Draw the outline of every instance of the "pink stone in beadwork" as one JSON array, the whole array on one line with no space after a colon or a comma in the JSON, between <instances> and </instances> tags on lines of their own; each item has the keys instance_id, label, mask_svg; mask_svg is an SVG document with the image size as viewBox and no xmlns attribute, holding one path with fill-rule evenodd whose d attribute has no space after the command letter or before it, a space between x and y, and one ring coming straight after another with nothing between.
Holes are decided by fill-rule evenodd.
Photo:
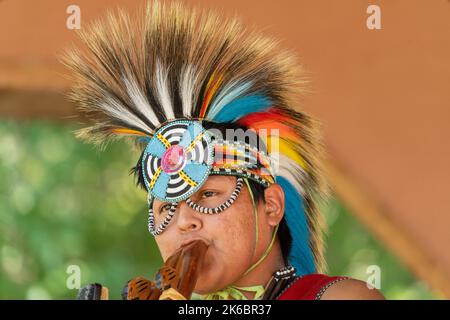
<instances>
[{"instance_id":1,"label":"pink stone in beadwork","mask_svg":"<svg viewBox=\"0 0 450 320\"><path fill-rule=\"evenodd\" d=\"M164 172L168 173L172 173L177 172L183 168L186 161L186 154L182 146L177 145L173 145L165 151L162 157L161 167Z\"/></svg>"}]
</instances>

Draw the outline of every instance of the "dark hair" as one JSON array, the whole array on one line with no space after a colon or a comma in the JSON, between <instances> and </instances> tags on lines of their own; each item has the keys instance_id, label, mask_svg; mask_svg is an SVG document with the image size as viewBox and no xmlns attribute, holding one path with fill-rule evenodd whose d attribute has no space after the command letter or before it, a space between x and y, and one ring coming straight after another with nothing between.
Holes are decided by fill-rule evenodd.
<instances>
[{"instance_id":1,"label":"dark hair","mask_svg":"<svg viewBox=\"0 0 450 320\"><path fill-rule=\"evenodd\" d=\"M278 230L278 236L280 243L282 254L285 264L288 264L288 257L292 242L292 238L284 216L280 222ZM219 123L203 120L202 125L206 130L213 129L219 130L225 137L227 129L238 129L247 130L247 127L236 123ZM143 152L136 165L130 170L130 174L134 174L136 185L146 191L141 163L142 163ZM259 183L250 179L248 181L256 203L257 204L261 201L265 201L264 191L265 187ZM261 143L257 138L255 133L255 137L247 136L244 138L249 138L249 141L242 141L250 144ZM256 145L261 151L261 148L265 149L265 146L260 145Z\"/></svg>"}]
</instances>

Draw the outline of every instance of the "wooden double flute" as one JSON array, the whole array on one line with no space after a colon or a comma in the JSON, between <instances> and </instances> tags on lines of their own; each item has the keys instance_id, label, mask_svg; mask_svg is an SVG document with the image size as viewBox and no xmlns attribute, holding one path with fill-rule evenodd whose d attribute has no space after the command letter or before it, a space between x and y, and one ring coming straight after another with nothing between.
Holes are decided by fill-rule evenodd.
<instances>
[{"instance_id":1,"label":"wooden double flute","mask_svg":"<svg viewBox=\"0 0 450 320\"><path fill-rule=\"evenodd\" d=\"M125 286L122 292L122 298L125 300L189 300L195 287L199 274L208 246L204 241L199 240L195 240L181 247L172 254L158 271L153 282L141 276L129 281ZM108 289L100 284L96 283L90 284L80 289L77 300L108 300Z\"/></svg>"}]
</instances>

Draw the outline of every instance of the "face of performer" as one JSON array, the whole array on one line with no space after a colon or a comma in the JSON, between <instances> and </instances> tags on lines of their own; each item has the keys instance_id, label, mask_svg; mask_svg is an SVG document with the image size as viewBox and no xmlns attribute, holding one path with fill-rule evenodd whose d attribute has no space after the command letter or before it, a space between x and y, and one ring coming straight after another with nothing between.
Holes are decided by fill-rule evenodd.
<instances>
[{"instance_id":1,"label":"face of performer","mask_svg":"<svg viewBox=\"0 0 450 320\"><path fill-rule=\"evenodd\" d=\"M213 215L200 213L191 208L183 201L179 203L175 215L164 231L155 238L164 261L179 248L184 241L192 239L204 239L209 245L196 287L194 291L201 294L211 293L224 288L240 279L243 273L260 258L270 243L273 229L281 220L284 212L284 194L282 189L277 183L264 190L265 201L259 201L257 208L259 231L258 244L256 245L255 219L251 197L245 182L240 194L232 205L223 212ZM232 176L211 175L202 187L191 198L194 202L206 207L213 207L226 201L234 190L236 185L236 177ZM170 207L167 203L155 200L153 206L155 217L155 225L158 226L164 219Z\"/></svg>"}]
</instances>

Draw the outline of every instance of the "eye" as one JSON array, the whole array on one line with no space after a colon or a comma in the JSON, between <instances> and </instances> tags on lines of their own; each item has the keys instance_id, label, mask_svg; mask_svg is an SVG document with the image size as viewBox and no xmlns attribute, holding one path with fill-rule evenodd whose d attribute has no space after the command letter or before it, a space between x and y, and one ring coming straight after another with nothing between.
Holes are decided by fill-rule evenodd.
<instances>
[{"instance_id":1,"label":"eye","mask_svg":"<svg viewBox=\"0 0 450 320\"><path fill-rule=\"evenodd\" d=\"M162 212L170 209L171 205L172 204L168 203L166 204L161 206L159 210L159 213L163 213Z\"/></svg>"},{"instance_id":2,"label":"eye","mask_svg":"<svg viewBox=\"0 0 450 320\"><path fill-rule=\"evenodd\" d=\"M206 191L202 193L202 199L214 196L218 193L211 191Z\"/></svg>"}]
</instances>

